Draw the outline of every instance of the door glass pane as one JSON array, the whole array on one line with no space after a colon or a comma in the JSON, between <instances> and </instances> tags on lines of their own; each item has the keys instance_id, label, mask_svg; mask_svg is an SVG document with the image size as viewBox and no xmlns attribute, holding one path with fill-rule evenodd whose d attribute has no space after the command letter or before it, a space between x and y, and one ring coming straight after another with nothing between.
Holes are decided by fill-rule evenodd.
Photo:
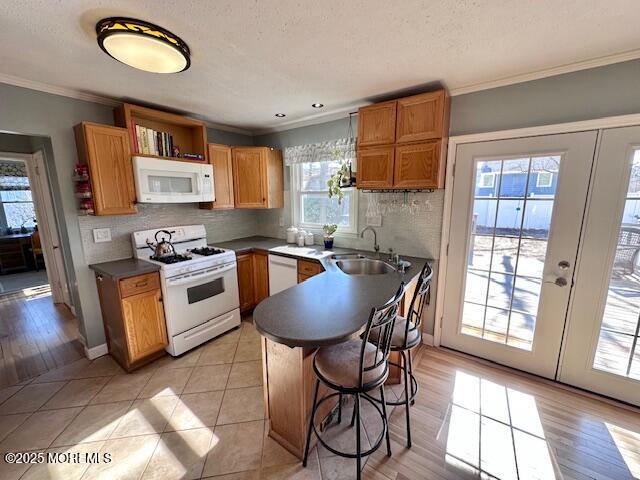
<instances>
[{"instance_id":1,"label":"door glass pane","mask_svg":"<svg viewBox=\"0 0 640 480\"><path fill-rule=\"evenodd\" d=\"M634 155L617 244L601 326L600 335L593 366L594 368L627 377L640 379L640 349L638 345L640 324L640 260L639 256L640 248L640 149Z\"/></svg>"},{"instance_id":2,"label":"door glass pane","mask_svg":"<svg viewBox=\"0 0 640 480\"><path fill-rule=\"evenodd\" d=\"M461 333L531 351L533 341L549 232L551 223L560 162L560 156L546 156L483 161L476 162L474 196L467 263L467 271Z\"/></svg>"}]
</instances>

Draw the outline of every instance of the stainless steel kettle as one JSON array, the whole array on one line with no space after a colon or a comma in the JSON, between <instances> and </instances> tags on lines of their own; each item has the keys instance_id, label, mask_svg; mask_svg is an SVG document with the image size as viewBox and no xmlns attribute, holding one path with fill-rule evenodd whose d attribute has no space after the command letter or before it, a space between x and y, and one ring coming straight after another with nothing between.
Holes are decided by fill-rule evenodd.
<instances>
[{"instance_id":1,"label":"stainless steel kettle","mask_svg":"<svg viewBox=\"0 0 640 480\"><path fill-rule=\"evenodd\" d=\"M146 242L150 249L154 251L154 257L158 258L162 258L174 255L176 254L175 250L171 242L172 233L167 230L160 230L155 233L154 239L155 238L156 242L155 244L151 242L147 239ZM164 236L160 241L158 237L160 233L168 235L168 239Z\"/></svg>"}]
</instances>

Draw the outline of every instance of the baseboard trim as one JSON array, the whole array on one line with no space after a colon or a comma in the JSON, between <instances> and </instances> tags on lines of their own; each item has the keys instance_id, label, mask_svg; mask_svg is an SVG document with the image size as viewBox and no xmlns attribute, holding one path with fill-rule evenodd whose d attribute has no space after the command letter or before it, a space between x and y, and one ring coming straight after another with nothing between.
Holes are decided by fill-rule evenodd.
<instances>
[{"instance_id":1,"label":"baseboard trim","mask_svg":"<svg viewBox=\"0 0 640 480\"><path fill-rule=\"evenodd\" d=\"M429 334L423 334L422 339L423 344L430 346L434 346L434 336Z\"/></svg>"},{"instance_id":2,"label":"baseboard trim","mask_svg":"<svg viewBox=\"0 0 640 480\"><path fill-rule=\"evenodd\" d=\"M92 360L97 358L108 354L108 348L106 343L90 348L84 347L85 356L90 360Z\"/></svg>"}]
</instances>

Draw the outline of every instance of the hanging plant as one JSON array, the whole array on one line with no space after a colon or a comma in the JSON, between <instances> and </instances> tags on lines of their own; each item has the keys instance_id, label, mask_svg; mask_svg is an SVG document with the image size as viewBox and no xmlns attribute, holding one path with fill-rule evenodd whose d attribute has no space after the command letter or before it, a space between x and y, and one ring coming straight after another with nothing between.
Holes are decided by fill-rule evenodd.
<instances>
[{"instance_id":1,"label":"hanging plant","mask_svg":"<svg viewBox=\"0 0 640 480\"><path fill-rule=\"evenodd\" d=\"M331 157L340 164L340 168L330 177L327 183L328 187L328 198L336 197L339 205L341 204L344 197L344 193L342 189L346 187L350 187L355 185L354 179L352 173L351 156L347 154L346 149L335 148L330 153ZM352 112L349 115L348 140L351 145L355 145L355 140L353 135L352 116Z\"/></svg>"},{"instance_id":2,"label":"hanging plant","mask_svg":"<svg viewBox=\"0 0 640 480\"><path fill-rule=\"evenodd\" d=\"M344 197L344 193L341 187L346 183L347 185L351 182L350 162L345 160L344 158L335 158L337 157L341 157L341 153L339 150L335 150L332 155L336 160L340 161L340 168L329 179L327 183L328 189L328 195L330 199L336 196L339 205L341 203Z\"/></svg>"}]
</instances>

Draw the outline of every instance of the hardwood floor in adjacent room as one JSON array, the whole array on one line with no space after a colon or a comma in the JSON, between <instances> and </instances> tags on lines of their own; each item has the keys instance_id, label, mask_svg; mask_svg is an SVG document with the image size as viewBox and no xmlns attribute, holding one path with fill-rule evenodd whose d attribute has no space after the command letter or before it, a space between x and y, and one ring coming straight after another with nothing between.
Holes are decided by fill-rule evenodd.
<instances>
[{"instance_id":1,"label":"hardwood floor in adjacent room","mask_svg":"<svg viewBox=\"0 0 640 480\"><path fill-rule=\"evenodd\" d=\"M18 293L0 295L0 387L16 384L48 371L84 358L83 346L79 339L76 320L66 306L53 304L49 285L24 290Z\"/></svg>"}]
</instances>

